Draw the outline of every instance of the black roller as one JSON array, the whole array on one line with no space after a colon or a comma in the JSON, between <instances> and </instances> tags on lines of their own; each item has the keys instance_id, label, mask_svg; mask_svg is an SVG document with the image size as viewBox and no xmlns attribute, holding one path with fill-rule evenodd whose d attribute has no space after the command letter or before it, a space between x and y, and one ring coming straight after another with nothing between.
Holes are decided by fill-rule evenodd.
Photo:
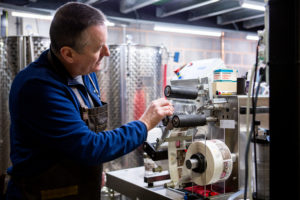
<instances>
[{"instance_id":1,"label":"black roller","mask_svg":"<svg viewBox=\"0 0 300 200\"><path fill-rule=\"evenodd\" d=\"M202 126L206 125L206 119L205 115L174 115L172 119L172 121L173 127L177 128L182 127L189 127L198 126Z\"/></svg>"},{"instance_id":2,"label":"black roller","mask_svg":"<svg viewBox=\"0 0 300 200\"><path fill-rule=\"evenodd\" d=\"M165 88L164 93L166 97L172 98L189 99L196 99L198 95L198 91L197 89L193 89L185 87L175 87L168 85Z\"/></svg>"},{"instance_id":3,"label":"black roller","mask_svg":"<svg viewBox=\"0 0 300 200\"><path fill-rule=\"evenodd\" d=\"M166 117L162 119L162 124L165 126L167 126L169 122L170 118L169 120L169 116L166 116Z\"/></svg>"}]
</instances>

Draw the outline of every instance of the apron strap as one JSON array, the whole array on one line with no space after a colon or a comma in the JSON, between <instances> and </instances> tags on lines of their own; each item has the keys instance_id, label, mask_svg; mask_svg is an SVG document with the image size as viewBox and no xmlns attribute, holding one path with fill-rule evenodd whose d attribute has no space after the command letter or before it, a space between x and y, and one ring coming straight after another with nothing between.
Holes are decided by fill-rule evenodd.
<instances>
[{"instance_id":1,"label":"apron strap","mask_svg":"<svg viewBox=\"0 0 300 200\"><path fill-rule=\"evenodd\" d=\"M87 109L88 109L88 108L79 92L77 88L75 87L71 87L71 88L75 94L79 102L81 107Z\"/></svg>"},{"instance_id":2,"label":"apron strap","mask_svg":"<svg viewBox=\"0 0 300 200\"><path fill-rule=\"evenodd\" d=\"M100 100L100 95L99 91L98 91L96 86L89 73L88 75L89 79L91 82L93 86L95 91L96 91L98 97Z\"/></svg>"}]
</instances>

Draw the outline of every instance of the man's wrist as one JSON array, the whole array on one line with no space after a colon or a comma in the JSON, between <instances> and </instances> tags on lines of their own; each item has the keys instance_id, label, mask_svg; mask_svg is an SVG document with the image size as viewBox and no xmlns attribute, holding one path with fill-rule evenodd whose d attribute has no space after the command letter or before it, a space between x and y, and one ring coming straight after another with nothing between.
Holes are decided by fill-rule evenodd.
<instances>
[{"instance_id":1,"label":"man's wrist","mask_svg":"<svg viewBox=\"0 0 300 200\"><path fill-rule=\"evenodd\" d=\"M145 121L141 119L138 120L145 124L147 131L149 131L150 127L148 123Z\"/></svg>"}]
</instances>

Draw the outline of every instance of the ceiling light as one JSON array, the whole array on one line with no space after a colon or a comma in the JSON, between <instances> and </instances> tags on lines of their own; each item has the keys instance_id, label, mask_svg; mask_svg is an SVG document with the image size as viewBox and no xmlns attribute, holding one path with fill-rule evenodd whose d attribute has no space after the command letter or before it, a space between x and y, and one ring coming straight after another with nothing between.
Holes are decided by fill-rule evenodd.
<instances>
[{"instance_id":1,"label":"ceiling light","mask_svg":"<svg viewBox=\"0 0 300 200\"><path fill-rule=\"evenodd\" d=\"M106 26L116 26L114 25L116 24L111 22L107 20L104 22Z\"/></svg>"},{"instance_id":2,"label":"ceiling light","mask_svg":"<svg viewBox=\"0 0 300 200\"><path fill-rule=\"evenodd\" d=\"M256 35L248 35L247 34L246 39L251 40L253 40L258 41L259 39L260 38Z\"/></svg>"},{"instance_id":3,"label":"ceiling light","mask_svg":"<svg viewBox=\"0 0 300 200\"><path fill-rule=\"evenodd\" d=\"M51 15L47 15L35 14L31 13L19 12L12 12L12 16L19 17L32 18L39 19L52 20L53 18L53 16Z\"/></svg>"},{"instance_id":4,"label":"ceiling light","mask_svg":"<svg viewBox=\"0 0 300 200\"><path fill-rule=\"evenodd\" d=\"M255 2L247 1L248 2L244 2L242 5L243 8L254 9L254 10L265 11L265 6L264 4Z\"/></svg>"},{"instance_id":5,"label":"ceiling light","mask_svg":"<svg viewBox=\"0 0 300 200\"><path fill-rule=\"evenodd\" d=\"M216 31L201 29L196 29L180 28L164 26L155 25L154 28L155 31L162 31L167 32L182 33L191 34L200 35L211 36L220 37L222 33L220 32L222 31Z\"/></svg>"}]
</instances>

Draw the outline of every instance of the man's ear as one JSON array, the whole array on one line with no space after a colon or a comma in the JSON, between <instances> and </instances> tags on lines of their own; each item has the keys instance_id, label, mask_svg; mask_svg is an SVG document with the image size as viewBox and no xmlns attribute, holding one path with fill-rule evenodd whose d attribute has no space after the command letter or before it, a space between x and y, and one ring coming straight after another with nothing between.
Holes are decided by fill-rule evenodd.
<instances>
[{"instance_id":1,"label":"man's ear","mask_svg":"<svg viewBox=\"0 0 300 200\"><path fill-rule=\"evenodd\" d=\"M60 51L61 56L65 61L69 63L73 63L74 62L75 52L73 49L67 46L65 46L61 48Z\"/></svg>"}]
</instances>

